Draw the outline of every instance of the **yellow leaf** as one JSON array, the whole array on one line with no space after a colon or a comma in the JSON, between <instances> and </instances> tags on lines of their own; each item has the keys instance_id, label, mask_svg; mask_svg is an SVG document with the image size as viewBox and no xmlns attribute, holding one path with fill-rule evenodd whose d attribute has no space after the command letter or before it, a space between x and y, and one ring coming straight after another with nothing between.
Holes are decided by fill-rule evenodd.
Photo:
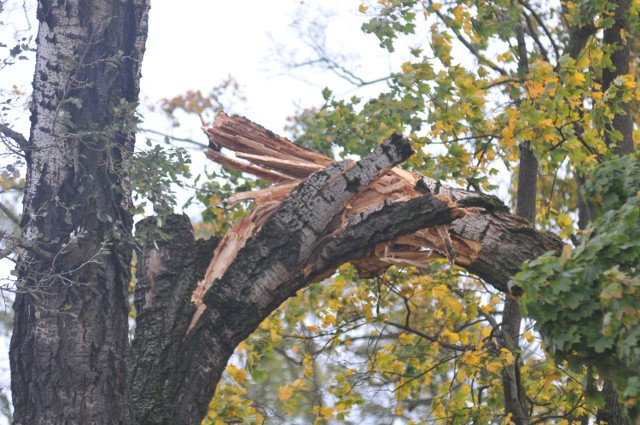
<instances>
[{"instance_id":1,"label":"yellow leaf","mask_svg":"<svg viewBox=\"0 0 640 425\"><path fill-rule=\"evenodd\" d=\"M240 369L231 364L227 367L227 371L228 373L235 381L240 382L244 381L247 377L247 373L244 369Z\"/></svg>"},{"instance_id":2,"label":"yellow leaf","mask_svg":"<svg viewBox=\"0 0 640 425\"><path fill-rule=\"evenodd\" d=\"M396 406L395 410L395 414L398 415L402 415L404 412L404 408L403 410L400 406Z\"/></svg>"},{"instance_id":3,"label":"yellow leaf","mask_svg":"<svg viewBox=\"0 0 640 425\"><path fill-rule=\"evenodd\" d=\"M291 397L293 393L294 389L292 386L284 385L286 386L281 386L278 390L278 399L281 401L285 401L291 398Z\"/></svg>"},{"instance_id":4,"label":"yellow leaf","mask_svg":"<svg viewBox=\"0 0 640 425\"><path fill-rule=\"evenodd\" d=\"M336 321L336 317L332 314L326 314L324 318L323 319L323 323L322 321L323 326L330 326L335 325Z\"/></svg>"},{"instance_id":5,"label":"yellow leaf","mask_svg":"<svg viewBox=\"0 0 640 425\"><path fill-rule=\"evenodd\" d=\"M489 372L495 372L501 369L502 367L502 363L499 361L492 361L487 364L486 367Z\"/></svg>"},{"instance_id":6,"label":"yellow leaf","mask_svg":"<svg viewBox=\"0 0 640 425\"><path fill-rule=\"evenodd\" d=\"M480 364L482 358L475 353L470 351L468 351L463 354L462 359L463 361L472 366L476 366L476 365Z\"/></svg>"},{"instance_id":7,"label":"yellow leaf","mask_svg":"<svg viewBox=\"0 0 640 425\"><path fill-rule=\"evenodd\" d=\"M570 226L572 224L572 220L570 216L568 214L564 213L560 213L558 216L557 221L558 225L563 228Z\"/></svg>"},{"instance_id":8,"label":"yellow leaf","mask_svg":"<svg viewBox=\"0 0 640 425\"><path fill-rule=\"evenodd\" d=\"M358 9L360 13L366 13L366 12L368 9L368 7L363 4L361 4Z\"/></svg>"},{"instance_id":9,"label":"yellow leaf","mask_svg":"<svg viewBox=\"0 0 640 425\"><path fill-rule=\"evenodd\" d=\"M401 67L403 71L403 72L408 73L414 70L414 69L410 62L404 62Z\"/></svg>"},{"instance_id":10,"label":"yellow leaf","mask_svg":"<svg viewBox=\"0 0 640 425\"><path fill-rule=\"evenodd\" d=\"M500 351L500 357L504 360L506 364L513 364L515 360L515 357L511 351L505 348L501 348Z\"/></svg>"},{"instance_id":11,"label":"yellow leaf","mask_svg":"<svg viewBox=\"0 0 640 425\"><path fill-rule=\"evenodd\" d=\"M457 6L453 9L453 14L455 17L455 21L460 24L462 24L465 10L464 9L461 5Z\"/></svg>"},{"instance_id":12,"label":"yellow leaf","mask_svg":"<svg viewBox=\"0 0 640 425\"><path fill-rule=\"evenodd\" d=\"M514 141L514 136L513 132L511 128L504 128L501 132L505 145L508 147L512 146L515 140Z\"/></svg>"},{"instance_id":13,"label":"yellow leaf","mask_svg":"<svg viewBox=\"0 0 640 425\"><path fill-rule=\"evenodd\" d=\"M524 84L526 85L529 96L533 99L536 99L540 97L544 92L544 86L542 83L535 81L530 81Z\"/></svg>"},{"instance_id":14,"label":"yellow leaf","mask_svg":"<svg viewBox=\"0 0 640 425\"><path fill-rule=\"evenodd\" d=\"M636 88L636 83L633 79L633 76L629 75L631 74L627 74L622 77L626 77L624 79L623 86L628 87L626 88L632 89Z\"/></svg>"},{"instance_id":15,"label":"yellow leaf","mask_svg":"<svg viewBox=\"0 0 640 425\"><path fill-rule=\"evenodd\" d=\"M481 331L482 338L484 339L490 336L492 329L489 327L483 327ZM486 313L488 313L487 311Z\"/></svg>"},{"instance_id":16,"label":"yellow leaf","mask_svg":"<svg viewBox=\"0 0 640 425\"><path fill-rule=\"evenodd\" d=\"M446 329L442 332L442 336L451 343L455 344L456 343L460 341L460 338L458 334L454 332L452 332L447 329Z\"/></svg>"},{"instance_id":17,"label":"yellow leaf","mask_svg":"<svg viewBox=\"0 0 640 425\"><path fill-rule=\"evenodd\" d=\"M578 85L582 84L585 80L586 79L583 73L579 72L575 72L575 73L569 76L568 81L572 83L574 85Z\"/></svg>"},{"instance_id":18,"label":"yellow leaf","mask_svg":"<svg viewBox=\"0 0 640 425\"><path fill-rule=\"evenodd\" d=\"M319 414L324 418L328 418L333 417L333 413L335 410L333 407L321 406L319 410Z\"/></svg>"},{"instance_id":19,"label":"yellow leaf","mask_svg":"<svg viewBox=\"0 0 640 425\"><path fill-rule=\"evenodd\" d=\"M520 132L520 134L522 137L523 138L529 140L534 138L536 134L532 129L524 129L524 130Z\"/></svg>"},{"instance_id":20,"label":"yellow leaf","mask_svg":"<svg viewBox=\"0 0 640 425\"><path fill-rule=\"evenodd\" d=\"M530 331L526 331L523 335L523 337L528 343L532 343L534 341L534 337L532 333Z\"/></svg>"},{"instance_id":21,"label":"yellow leaf","mask_svg":"<svg viewBox=\"0 0 640 425\"><path fill-rule=\"evenodd\" d=\"M441 285L437 285L432 288L432 296L435 298L439 298L441 299L446 297L449 293L449 292L448 288L444 285L440 284Z\"/></svg>"}]
</instances>

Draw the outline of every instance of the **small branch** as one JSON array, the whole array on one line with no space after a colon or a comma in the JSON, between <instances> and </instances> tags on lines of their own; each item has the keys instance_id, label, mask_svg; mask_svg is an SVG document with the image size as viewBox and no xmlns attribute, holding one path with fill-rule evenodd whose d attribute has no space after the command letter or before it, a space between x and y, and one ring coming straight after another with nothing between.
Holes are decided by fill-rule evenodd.
<instances>
[{"instance_id":1,"label":"small branch","mask_svg":"<svg viewBox=\"0 0 640 425\"><path fill-rule=\"evenodd\" d=\"M553 37L549 29L545 24L543 20L531 6L527 1L523 0L519 0L519 3L528 10L531 15L536 21L540 26L547 37L554 51L556 58L560 58L560 50Z\"/></svg>"},{"instance_id":2,"label":"small branch","mask_svg":"<svg viewBox=\"0 0 640 425\"><path fill-rule=\"evenodd\" d=\"M16 226L20 226L20 221L19 217L14 214L4 203L0 202L0 211L2 211Z\"/></svg>"},{"instance_id":3,"label":"small branch","mask_svg":"<svg viewBox=\"0 0 640 425\"><path fill-rule=\"evenodd\" d=\"M0 124L0 133L13 140L23 151L27 149L28 144L28 140L20 133L12 129L5 124Z\"/></svg>"},{"instance_id":4,"label":"small branch","mask_svg":"<svg viewBox=\"0 0 640 425\"><path fill-rule=\"evenodd\" d=\"M477 50L475 46L472 45L470 41L465 38L459 31L452 28L448 23L450 22L450 18L446 17L443 13L436 9L433 9L435 13L442 22L453 32L456 37L467 49L472 54L477 58L479 62L486 65L503 76L508 76L509 74L505 69L499 66L488 59ZM429 4L433 7L433 1L429 0Z\"/></svg>"},{"instance_id":5,"label":"small branch","mask_svg":"<svg viewBox=\"0 0 640 425\"><path fill-rule=\"evenodd\" d=\"M523 13L525 22L527 26L528 32L530 36L538 47L538 49L545 61L551 63L547 50L540 39L538 32L534 26L532 21L531 16Z\"/></svg>"},{"instance_id":6,"label":"small branch","mask_svg":"<svg viewBox=\"0 0 640 425\"><path fill-rule=\"evenodd\" d=\"M455 351L463 352L476 349L475 347L470 345L455 345L446 343L441 341L437 338L415 329L408 326L393 322L385 321L384 323L393 327L407 331L425 339L433 343L437 343L441 346L448 349Z\"/></svg>"},{"instance_id":7,"label":"small branch","mask_svg":"<svg viewBox=\"0 0 640 425\"><path fill-rule=\"evenodd\" d=\"M172 136L158 131L148 129L140 128L140 132L148 133L164 137L169 139L194 145L203 150L207 149L207 146L192 139Z\"/></svg>"},{"instance_id":8,"label":"small branch","mask_svg":"<svg viewBox=\"0 0 640 425\"><path fill-rule=\"evenodd\" d=\"M0 259L2 259L6 258L10 255L15 252L14 246L12 245L8 245L0 250Z\"/></svg>"}]
</instances>

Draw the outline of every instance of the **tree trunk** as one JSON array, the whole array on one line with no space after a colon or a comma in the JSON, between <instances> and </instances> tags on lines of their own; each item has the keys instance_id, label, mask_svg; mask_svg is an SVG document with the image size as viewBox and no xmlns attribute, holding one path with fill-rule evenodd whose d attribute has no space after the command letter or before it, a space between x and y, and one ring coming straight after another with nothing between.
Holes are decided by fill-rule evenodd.
<instances>
[{"instance_id":1,"label":"tree trunk","mask_svg":"<svg viewBox=\"0 0 640 425\"><path fill-rule=\"evenodd\" d=\"M603 71L603 90L609 89L617 77L628 74L630 70L630 43L628 17L630 13L631 0L617 0L614 15L614 24L603 31L603 49L608 53L613 67L605 67ZM622 102L622 95L620 91L614 101L614 115L611 125L607 128L606 141L616 155L625 155L634 152L633 131L633 119L630 102Z\"/></svg>"},{"instance_id":2,"label":"tree trunk","mask_svg":"<svg viewBox=\"0 0 640 425\"><path fill-rule=\"evenodd\" d=\"M128 357L128 309L127 294L130 278L132 214L129 187L122 165L133 152L135 112L139 89L140 68L147 31L149 0L68 0L64 1L40 0L38 6L39 25L30 137L26 150L27 174L22 225L25 244L29 246L20 257L18 267L18 292L15 303L15 324L10 351L15 424L131 424L127 365Z\"/></svg>"},{"instance_id":3,"label":"tree trunk","mask_svg":"<svg viewBox=\"0 0 640 425\"><path fill-rule=\"evenodd\" d=\"M609 89L617 77L628 74L630 70L630 37L626 36L630 30L628 20L631 2L627 0L615 0L616 7L613 15L614 21L612 26L603 31L603 49L608 53L613 67L606 67L603 71L603 90ZM616 156L620 156L633 153L635 149L633 138L633 119L630 102L622 102L622 93L619 93L613 101L614 116L611 123L606 132L606 143ZM598 411L598 418L606 421L610 425L630 425L631 421L619 401L617 391L611 379L607 378L604 382L603 393L605 400L605 407Z\"/></svg>"}]
</instances>

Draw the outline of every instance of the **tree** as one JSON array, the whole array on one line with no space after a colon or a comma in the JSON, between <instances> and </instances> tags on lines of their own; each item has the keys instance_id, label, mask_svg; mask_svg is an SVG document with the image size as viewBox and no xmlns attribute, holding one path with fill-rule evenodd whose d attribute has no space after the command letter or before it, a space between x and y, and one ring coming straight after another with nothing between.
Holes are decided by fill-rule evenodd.
<instances>
[{"instance_id":1,"label":"tree","mask_svg":"<svg viewBox=\"0 0 640 425\"><path fill-rule=\"evenodd\" d=\"M536 229L524 216L567 236L573 233L569 208L546 196L547 184L569 186L575 172L584 182L596 165L614 154L633 151L632 101L636 84L627 67L636 22L629 3L566 4L546 16L528 2L439 5L409 1L381 3L364 30L377 34L383 46L392 51L397 34L413 32L418 9L441 22L432 26L432 50L442 73L418 50L411 52L418 58L389 79L389 91L365 103L336 100L325 90L327 105L309 121L299 142L311 146L340 141L345 153L360 155L359 161L340 161L296 146L244 119L224 119L210 129L210 158L280 185L248 196L259 205L223 237L195 241L188 218L167 215L159 227L157 218L141 221L133 241L131 194L136 103L149 3L144 1L41 2L31 134L27 142L2 129L23 144L28 170L24 202L15 327L11 352L15 423L200 423L233 351L284 302L306 286L327 277L345 262L352 262L363 276L378 277L391 263L420 265L419 272L390 271L399 289L387 306L380 301L380 288L365 287L360 301L350 298L369 325L378 320L401 332L398 347L375 351L376 367L402 377L391 382L403 399L416 400L424 390L414 378L435 378L419 383L439 389L448 375L445 357L460 362L447 398L428 404L429 421L489 423L505 417L518 424L538 420L587 421L594 405L605 412L611 406L583 400L580 385L567 381L564 401L577 394L573 404L548 405L531 381L522 381L523 369L556 385L553 361L533 370L518 347L519 321L516 299L522 290L537 294L535 285L561 269L547 266L552 260L571 265L565 257L543 256L541 270L532 265L512 284L523 263L550 251L556 256L564 250L559 236ZM502 153L508 165L520 158L517 216L483 190L489 189L492 161ZM593 371L567 371L568 376L609 377L631 409L638 393L633 381L623 386L610 374L633 369L595 362ZM470 277L475 275L512 300L499 324L494 317L499 298L484 306ZM132 249L139 242L134 301L136 316L135 338L128 344L128 294ZM631 260L603 268L609 283L634 282L633 251L625 251ZM637 232L636 187L604 207L628 205L623 221ZM437 271L424 261L436 255L461 268L445 267L451 278L440 284L419 280ZM347 405L316 405L318 420L341 415L360 401L343 392ZM324 330L347 317L343 301L328 305L319 321ZM454 37L478 61L468 69L450 58ZM428 148L431 137L444 143L447 155L410 155ZM305 383L303 379L281 387L279 399L286 402ZM610 287L606 301L632 300L636 294ZM613 322L614 338L636 330L637 323ZM417 328L415 317L443 325L435 335ZM632 244L613 240L603 217L593 232L614 244ZM253 165L230 160L219 149L233 149ZM495 388L496 373L505 388L502 413ZM504 50L498 62L489 56L495 39ZM453 180L469 186L466 190L444 187L439 180ZM259 414L246 405L237 406L246 421ZM430 176L422 177L394 167L403 163ZM458 329L440 321L443 315L460 318ZM436 363L415 362L430 350ZM504 107L491 109L490 90ZM564 29L552 30L547 23L562 19ZM240 382L247 375L232 367L232 376ZM352 269L342 271L335 281L344 283ZM455 285L453 277L463 269L469 273ZM597 209L597 195L582 211ZM406 310L395 310L390 302L404 302ZM607 341L607 353L614 353L617 342ZM413 291L427 287L433 299ZM554 176L540 179L536 167ZM580 353L587 364L592 357L588 350ZM559 173L568 157L568 174ZM348 297L337 289L334 300ZM462 370L473 383L464 385Z\"/></svg>"},{"instance_id":2,"label":"tree","mask_svg":"<svg viewBox=\"0 0 640 425\"><path fill-rule=\"evenodd\" d=\"M15 325L11 345L12 390L16 424L55 423L130 423L128 372L128 294L132 249L131 232L133 222L129 180L124 165L134 151L135 112L149 5L147 1L73 1L67 2L41 1L38 5L39 32L31 116L31 136L22 144L27 164L27 176L21 225L24 251L20 254L15 312Z\"/></svg>"}]
</instances>

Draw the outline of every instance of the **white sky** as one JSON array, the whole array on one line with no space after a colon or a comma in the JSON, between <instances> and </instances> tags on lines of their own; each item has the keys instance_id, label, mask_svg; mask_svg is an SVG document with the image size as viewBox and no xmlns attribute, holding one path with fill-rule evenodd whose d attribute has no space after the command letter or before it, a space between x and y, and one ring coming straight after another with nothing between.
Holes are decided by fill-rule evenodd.
<instances>
[{"instance_id":1,"label":"white sky","mask_svg":"<svg viewBox=\"0 0 640 425\"><path fill-rule=\"evenodd\" d=\"M295 14L300 13L303 20L325 20L319 13L320 3L323 10L338 9L341 15L329 18L327 41L331 50L355 55L353 69L367 78L376 78L389 73L390 68L384 51L379 47L375 37L360 32L363 16L357 10L359 2L330 0L308 3L298 0L280 0L268 2L257 0L221 1L184 0L179 8L169 2L154 2L151 9L149 38L143 68L142 95L154 99L180 94L189 89L200 89L205 93L231 74L243 86L247 102L233 110L277 132L283 128L286 117L296 112L296 106L318 106L322 104L321 90L326 86L346 91L350 88L329 73L308 71L295 73L302 79L283 74L283 68L273 56L274 42L282 44L292 51L304 49L304 45L290 25L296 21ZM193 127L199 128L199 123L195 117Z\"/></svg>"}]
</instances>

